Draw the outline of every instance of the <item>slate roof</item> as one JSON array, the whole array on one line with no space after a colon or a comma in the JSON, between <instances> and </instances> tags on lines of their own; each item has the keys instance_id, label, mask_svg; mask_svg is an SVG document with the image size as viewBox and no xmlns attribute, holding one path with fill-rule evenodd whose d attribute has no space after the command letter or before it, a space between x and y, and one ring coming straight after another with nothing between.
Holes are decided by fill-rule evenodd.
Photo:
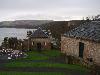
<instances>
[{"instance_id":1,"label":"slate roof","mask_svg":"<svg viewBox=\"0 0 100 75\"><path fill-rule=\"evenodd\" d=\"M37 30L32 33L32 37L35 38L48 38L48 35L39 27Z\"/></svg>"},{"instance_id":2,"label":"slate roof","mask_svg":"<svg viewBox=\"0 0 100 75\"><path fill-rule=\"evenodd\" d=\"M100 21L93 21L85 23L74 29L64 34L64 36L68 37L72 37L86 39L91 40L96 42L100 42Z\"/></svg>"}]
</instances>

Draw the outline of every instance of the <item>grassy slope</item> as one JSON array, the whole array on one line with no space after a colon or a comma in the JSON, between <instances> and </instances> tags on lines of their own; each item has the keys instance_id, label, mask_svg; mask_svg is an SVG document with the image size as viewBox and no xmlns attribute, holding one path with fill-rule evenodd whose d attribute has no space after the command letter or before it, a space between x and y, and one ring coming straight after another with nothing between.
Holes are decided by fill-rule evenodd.
<instances>
[{"instance_id":1,"label":"grassy slope","mask_svg":"<svg viewBox=\"0 0 100 75\"><path fill-rule=\"evenodd\" d=\"M64 68L78 70L83 71L87 71L87 69L81 66L77 65L72 65L60 63L56 63L44 62L39 61L41 62L33 62L29 60L46 60L51 57L61 56L59 55L61 55L60 51L54 50L50 51L45 51L41 53L36 52L32 51L34 52L28 52L27 54L29 55L28 58L23 59L24 60L27 62L24 62L16 60L10 62L6 64L5 63L5 67L49 67L60 68ZM19 60L20 60L20 59L19 58ZM22 59L21 59L21 60L22 60Z\"/></svg>"},{"instance_id":2,"label":"grassy slope","mask_svg":"<svg viewBox=\"0 0 100 75\"><path fill-rule=\"evenodd\" d=\"M48 67L59 68L63 68L75 70L84 71L84 72L89 70L87 70L87 69L78 65L71 65L67 64L55 63L41 62L12 62L7 64L6 63L6 67Z\"/></svg>"},{"instance_id":3,"label":"grassy slope","mask_svg":"<svg viewBox=\"0 0 100 75\"><path fill-rule=\"evenodd\" d=\"M64 73L56 72L0 72L0 75L66 75Z\"/></svg>"},{"instance_id":4,"label":"grassy slope","mask_svg":"<svg viewBox=\"0 0 100 75\"><path fill-rule=\"evenodd\" d=\"M28 56L29 57L25 58L15 60L13 61L22 60L48 60L46 59L53 57L62 55L61 54L61 52L57 50L51 50L53 51L49 50L47 51L45 51L40 53L35 51L27 52Z\"/></svg>"}]
</instances>

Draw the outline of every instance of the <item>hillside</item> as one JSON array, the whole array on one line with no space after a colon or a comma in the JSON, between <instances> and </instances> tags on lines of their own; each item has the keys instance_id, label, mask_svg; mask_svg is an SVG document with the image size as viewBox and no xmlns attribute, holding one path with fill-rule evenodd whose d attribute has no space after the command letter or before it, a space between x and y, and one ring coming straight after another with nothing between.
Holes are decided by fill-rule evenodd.
<instances>
[{"instance_id":1,"label":"hillside","mask_svg":"<svg viewBox=\"0 0 100 75\"><path fill-rule=\"evenodd\" d=\"M6 21L0 22L0 29L2 27L15 28L34 28L39 25L51 22L54 20L17 20L15 21Z\"/></svg>"}]
</instances>

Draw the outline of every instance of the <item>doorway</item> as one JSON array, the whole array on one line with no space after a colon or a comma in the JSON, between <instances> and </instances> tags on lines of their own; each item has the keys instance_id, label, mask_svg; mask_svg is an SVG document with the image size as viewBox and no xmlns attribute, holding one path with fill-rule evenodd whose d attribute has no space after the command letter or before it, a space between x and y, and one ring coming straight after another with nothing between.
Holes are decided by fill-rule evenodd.
<instances>
[{"instance_id":1,"label":"doorway","mask_svg":"<svg viewBox=\"0 0 100 75\"><path fill-rule=\"evenodd\" d=\"M79 57L83 58L84 47L84 43L80 42L79 43Z\"/></svg>"},{"instance_id":2,"label":"doorway","mask_svg":"<svg viewBox=\"0 0 100 75\"><path fill-rule=\"evenodd\" d=\"M37 43L37 49L40 53L41 51L41 47L42 49L41 44L42 43Z\"/></svg>"}]
</instances>

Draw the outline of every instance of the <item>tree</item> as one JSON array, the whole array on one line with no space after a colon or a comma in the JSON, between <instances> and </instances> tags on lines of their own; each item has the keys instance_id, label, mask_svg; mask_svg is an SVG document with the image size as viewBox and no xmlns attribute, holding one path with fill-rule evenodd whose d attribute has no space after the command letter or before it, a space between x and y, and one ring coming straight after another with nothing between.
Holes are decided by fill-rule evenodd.
<instances>
[{"instance_id":1,"label":"tree","mask_svg":"<svg viewBox=\"0 0 100 75\"><path fill-rule=\"evenodd\" d=\"M32 31L27 31L28 43L28 52L30 49L30 38L32 34Z\"/></svg>"},{"instance_id":2,"label":"tree","mask_svg":"<svg viewBox=\"0 0 100 75\"><path fill-rule=\"evenodd\" d=\"M20 41L16 38L18 37L9 37L11 38L5 37L3 42L2 43L2 47L5 47L7 49L8 48L17 49L18 45L18 41Z\"/></svg>"},{"instance_id":3,"label":"tree","mask_svg":"<svg viewBox=\"0 0 100 75\"><path fill-rule=\"evenodd\" d=\"M4 39L3 46L6 48L8 48L8 37L5 37Z\"/></svg>"},{"instance_id":4,"label":"tree","mask_svg":"<svg viewBox=\"0 0 100 75\"><path fill-rule=\"evenodd\" d=\"M95 16L95 20L100 20L100 15L98 14L99 15Z\"/></svg>"}]
</instances>

